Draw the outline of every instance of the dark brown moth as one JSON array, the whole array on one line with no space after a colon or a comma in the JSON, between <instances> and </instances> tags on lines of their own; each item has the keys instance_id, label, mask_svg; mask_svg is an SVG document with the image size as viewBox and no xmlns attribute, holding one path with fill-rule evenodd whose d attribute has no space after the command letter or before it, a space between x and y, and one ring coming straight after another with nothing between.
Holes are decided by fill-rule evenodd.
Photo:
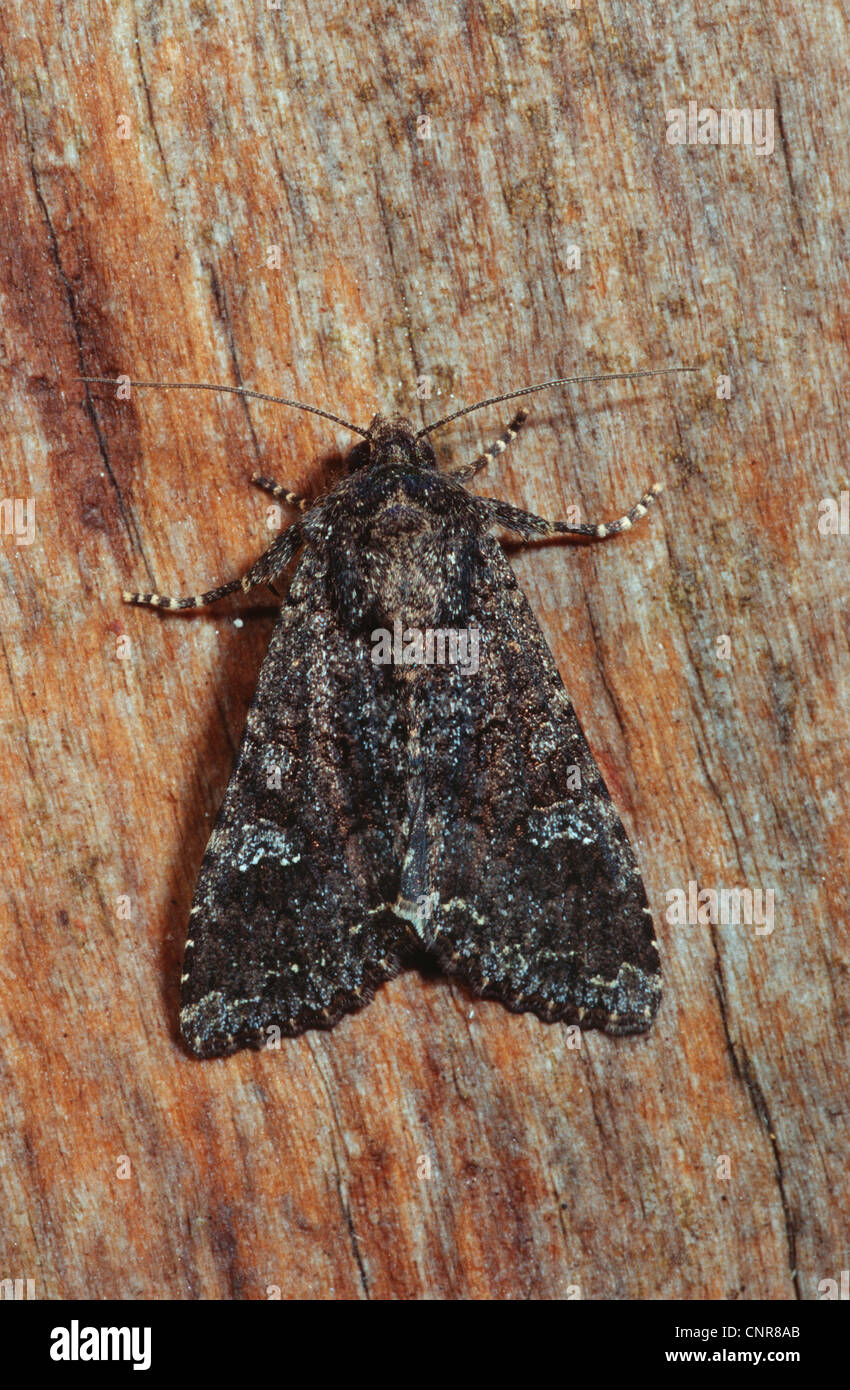
<instances>
[{"instance_id":1,"label":"dark brown moth","mask_svg":"<svg viewBox=\"0 0 850 1390\"><path fill-rule=\"evenodd\" d=\"M202 863L191 912L181 991L180 1029L187 1047L198 1057L220 1056L334 1024L370 1001L377 987L425 952L476 996L499 1001L511 1010L621 1035L649 1029L661 998L660 965L649 907L635 857L536 621L492 532L503 527L523 537L568 533L601 540L630 528L657 497L657 484L619 521L594 526L547 522L506 502L472 495L464 484L506 448L527 416L521 410L496 444L467 466L441 473L428 435L442 420L417 432L406 418L376 415L367 430L339 421L363 437L348 456L346 477L312 505L266 477L254 481L302 512L243 578L189 599L125 593L127 602L169 609L195 608L276 578L300 554L260 675L239 754ZM562 381L538 385L455 412L448 418ZM463 648L475 661L450 660Z\"/></svg>"}]
</instances>

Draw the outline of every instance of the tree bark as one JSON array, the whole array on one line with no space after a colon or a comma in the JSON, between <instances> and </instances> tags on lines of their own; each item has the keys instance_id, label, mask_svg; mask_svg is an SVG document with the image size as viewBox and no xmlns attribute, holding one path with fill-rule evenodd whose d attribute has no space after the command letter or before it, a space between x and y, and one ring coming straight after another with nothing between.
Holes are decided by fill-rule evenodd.
<instances>
[{"instance_id":1,"label":"tree bark","mask_svg":"<svg viewBox=\"0 0 850 1390\"><path fill-rule=\"evenodd\" d=\"M35 1277L38 1297L199 1298L811 1298L848 1263L847 601L850 536L818 528L847 487L846 11L839 3L751 5L471 4L247 7L117 2L0 12L2 439L2 730L7 841L0 982L2 1127L0 1277ZM534 545L510 552L640 860L661 943L666 992L654 1031L643 1039L580 1038L413 972L392 981L360 1015L267 1052L200 1064L176 1040L176 997L191 894L274 619L274 600L261 594L182 619L122 606L122 588L188 594L244 571L280 521L247 481L260 471L312 496L331 485L351 435L316 416L210 393L135 391L127 402L81 375L240 384L322 405L364 427L378 408L429 421L475 399L557 375L697 363L698 374L567 388L529 398L533 417L512 449L471 486L551 517L615 518L656 478L668 489L646 521L605 546ZM668 143L668 111L691 103L772 111L774 147ZM774 894L773 931L733 922L679 924L670 905L689 887ZM505 407L470 416L433 437L445 464L469 460L506 425Z\"/></svg>"}]
</instances>

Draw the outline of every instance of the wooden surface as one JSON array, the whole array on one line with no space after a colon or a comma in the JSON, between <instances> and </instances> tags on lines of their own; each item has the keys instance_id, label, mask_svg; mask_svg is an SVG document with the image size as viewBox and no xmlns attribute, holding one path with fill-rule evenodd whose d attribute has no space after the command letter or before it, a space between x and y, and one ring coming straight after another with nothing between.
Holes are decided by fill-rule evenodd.
<instances>
[{"instance_id":1,"label":"wooden surface","mask_svg":"<svg viewBox=\"0 0 850 1390\"><path fill-rule=\"evenodd\" d=\"M850 24L843 4L549 4L313 6L6 5L0 18L3 496L36 499L33 544L0 537L5 870L2 876L0 1277L34 1278L37 1297L320 1298L818 1298L819 1284L848 1268L848 622L850 536L818 534L819 501L847 489L848 190L846 65ZM537 546L511 555L638 852L662 943L667 995L648 1039L581 1039L412 973L393 981L361 1015L263 1054L197 1063L176 1043L176 993L191 892L275 617L269 595L177 620L121 606L122 587L185 593L241 572L268 543L266 500L247 484L256 469L313 493L328 485L351 436L315 418L226 396L140 392L127 404L74 382L83 372L240 383L304 398L366 424L376 407L427 420L480 396L558 373L700 362L698 375L538 395L525 436L475 487L552 516L615 517L656 477L669 488L651 519L606 547ZM775 151L667 144L665 111L689 102L774 109ZM668 893L698 886L775 891L775 930L668 922ZM505 426L505 408L485 411L434 436L445 461L467 459ZM718 375L731 376L731 399L717 399Z\"/></svg>"}]
</instances>

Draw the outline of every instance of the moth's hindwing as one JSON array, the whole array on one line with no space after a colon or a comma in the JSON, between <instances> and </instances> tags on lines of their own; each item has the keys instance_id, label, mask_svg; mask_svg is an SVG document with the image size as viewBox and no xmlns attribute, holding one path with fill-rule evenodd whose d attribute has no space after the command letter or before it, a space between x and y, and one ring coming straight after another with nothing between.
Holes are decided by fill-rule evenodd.
<instances>
[{"instance_id":1,"label":"moth's hindwing","mask_svg":"<svg viewBox=\"0 0 850 1390\"><path fill-rule=\"evenodd\" d=\"M398 971L409 937L406 926L381 905L397 899L401 806L406 803L404 710L395 699L386 668L372 664L368 642L341 632L328 600L322 559L308 550L301 558L264 661L236 764L201 867L191 913L181 992L180 1028L186 1044L197 1056L219 1056L246 1046L262 1047L277 1035L295 1035L310 1027L330 1027L344 1014L369 1002L378 984Z\"/></svg>"},{"instance_id":2,"label":"moth's hindwing","mask_svg":"<svg viewBox=\"0 0 850 1390\"><path fill-rule=\"evenodd\" d=\"M475 579L471 614L480 624L479 671L468 675L456 667L431 667L413 687L409 726L421 752L420 837L427 850L409 861L403 896L420 902L418 934L448 973L461 978L476 995L497 1000L513 1011L531 1011L546 1020L563 1020L621 1035L648 1030L661 998L660 964L645 891L631 846L572 709L550 651L497 543L486 539L483 563Z\"/></svg>"}]
</instances>

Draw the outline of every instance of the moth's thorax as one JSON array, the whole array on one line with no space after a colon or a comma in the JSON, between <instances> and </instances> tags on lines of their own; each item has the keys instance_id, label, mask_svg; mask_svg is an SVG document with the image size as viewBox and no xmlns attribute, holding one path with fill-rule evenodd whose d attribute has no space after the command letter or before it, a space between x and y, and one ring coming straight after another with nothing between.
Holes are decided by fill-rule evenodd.
<instances>
[{"instance_id":1,"label":"moth's thorax","mask_svg":"<svg viewBox=\"0 0 850 1390\"><path fill-rule=\"evenodd\" d=\"M371 515L365 517L361 538L362 572L365 589L370 592L374 610L385 622L396 616L404 617L407 623L424 623L435 618L446 587L446 562L458 544L442 505L442 479L386 465L369 477L373 490Z\"/></svg>"},{"instance_id":2,"label":"moth's thorax","mask_svg":"<svg viewBox=\"0 0 850 1390\"><path fill-rule=\"evenodd\" d=\"M371 470L363 489L364 519L368 531L378 530L388 537L393 535L404 536L441 527L445 508L445 487L441 478L389 463Z\"/></svg>"},{"instance_id":3,"label":"moth's thorax","mask_svg":"<svg viewBox=\"0 0 850 1390\"><path fill-rule=\"evenodd\" d=\"M439 626L445 615L465 607L471 562L482 526L476 509L481 504L458 483L427 465L418 467L398 453L413 446L410 428L405 436L382 420L376 430L379 460L354 472L306 519L305 528L309 541L322 549L327 561L330 589L339 615L348 631L370 631L376 626L391 626L396 618L417 626Z\"/></svg>"}]
</instances>

